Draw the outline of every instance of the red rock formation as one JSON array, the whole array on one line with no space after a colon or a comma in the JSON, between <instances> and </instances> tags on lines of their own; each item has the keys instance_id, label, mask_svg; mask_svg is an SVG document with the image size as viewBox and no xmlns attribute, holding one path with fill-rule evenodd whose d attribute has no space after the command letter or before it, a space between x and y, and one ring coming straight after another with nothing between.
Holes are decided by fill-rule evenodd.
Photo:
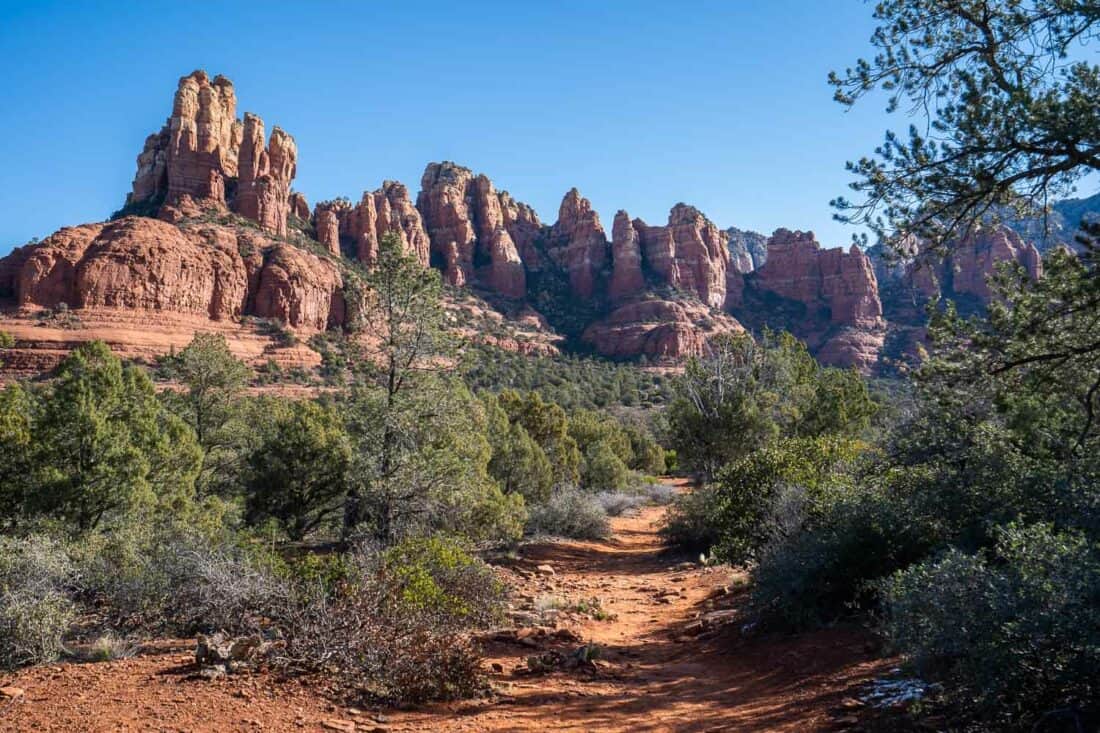
<instances>
[{"instance_id":1,"label":"red rock formation","mask_svg":"<svg viewBox=\"0 0 1100 733\"><path fill-rule=\"evenodd\" d=\"M346 201L320 202L315 209L314 216L314 226L317 240L328 249L331 254L341 255L340 236L340 212L351 210Z\"/></svg>"},{"instance_id":2,"label":"red rock formation","mask_svg":"<svg viewBox=\"0 0 1100 733\"><path fill-rule=\"evenodd\" d=\"M317 239L336 255L340 252L340 237L354 242L357 258L369 266L376 261L381 237L389 231L397 234L405 251L413 254L426 267L429 262L430 243L419 212L413 204L404 185L393 181L385 181L379 190L364 193L359 203L354 206L342 199L318 204L314 216Z\"/></svg>"},{"instance_id":3,"label":"red rock formation","mask_svg":"<svg viewBox=\"0 0 1100 733\"><path fill-rule=\"evenodd\" d=\"M1030 243L1024 242L1018 233L1004 226L982 228L951 249L948 259L937 269L936 278L941 289L946 288L945 296L973 295L987 305L993 295L987 280L997 272L1000 263L1012 262L1021 266L1034 280L1042 276L1042 262L1038 250Z\"/></svg>"},{"instance_id":4,"label":"red rock formation","mask_svg":"<svg viewBox=\"0 0 1100 733\"><path fill-rule=\"evenodd\" d=\"M264 147L265 135L263 120L249 112L245 117L239 161L239 177L235 200L235 210L242 215L257 222L265 229L280 235L285 235L287 218L290 212L290 183L296 173L297 151L293 138L278 127L273 128L269 143Z\"/></svg>"},{"instance_id":5,"label":"red rock formation","mask_svg":"<svg viewBox=\"0 0 1100 733\"><path fill-rule=\"evenodd\" d=\"M649 226L639 219L635 219L630 226L636 233L645 267L652 273L657 281L677 289L693 293L709 306L720 308L726 304L727 299L729 263L728 236L694 207L681 203L671 208L667 226ZM631 238L626 228L626 213L621 211L615 219L623 240ZM627 264L628 271L634 265Z\"/></svg>"},{"instance_id":6,"label":"red rock formation","mask_svg":"<svg viewBox=\"0 0 1100 733\"><path fill-rule=\"evenodd\" d=\"M613 303L641 293L645 285L642 269L642 260L640 238L626 211L619 210L614 219L612 233L612 251L613 271L608 287L608 297Z\"/></svg>"},{"instance_id":7,"label":"red rock formation","mask_svg":"<svg viewBox=\"0 0 1100 733\"><path fill-rule=\"evenodd\" d=\"M475 255L475 267L480 259L488 259L487 272L483 277L479 272L479 278L495 292L510 298L522 298L526 293L526 274L517 248L506 227L500 199L491 182L485 175L480 174L474 180L476 223L478 245Z\"/></svg>"},{"instance_id":8,"label":"red rock formation","mask_svg":"<svg viewBox=\"0 0 1100 733\"><path fill-rule=\"evenodd\" d=\"M499 196L504 225L516 246L522 262L528 271L539 271L542 266L541 258L536 243L542 232L543 227L537 214L532 207L524 203L515 201L507 191L500 191Z\"/></svg>"},{"instance_id":9,"label":"red rock formation","mask_svg":"<svg viewBox=\"0 0 1100 733\"><path fill-rule=\"evenodd\" d=\"M129 201L136 202L162 196L171 203L185 194L195 199L220 204L225 203L225 179L237 176L238 152L243 128L236 118L236 98L232 83L223 76L217 76L212 82L204 71L198 70L180 79L174 101L172 114L161 131L148 137L138 160L138 167Z\"/></svg>"},{"instance_id":10,"label":"red rock formation","mask_svg":"<svg viewBox=\"0 0 1100 733\"><path fill-rule=\"evenodd\" d=\"M608 243L598 215L592 208L589 200L580 196L579 191L574 187L565 196L559 208L558 219L551 230L549 254L568 274L572 291L577 297L590 298L596 294L599 279L607 262Z\"/></svg>"},{"instance_id":11,"label":"red rock formation","mask_svg":"<svg viewBox=\"0 0 1100 733\"><path fill-rule=\"evenodd\" d=\"M256 291L252 299L252 314L261 317L275 318L293 327L303 327L319 330L342 324L345 318L345 304L342 291L342 279L337 269L329 262L290 245L279 244L265 260Z\"/></svg>"},{"instance_id":12,"label":"red rock formation","mask_svg":"<svg viewBox=\"0 0 1100 733\"><path fill-rule=\"evenodd\" d=\"M998 270L1001 263L1011 262L1020 266L1034 279L1042 276L1041 255L1032 244L1024 241L1016 231L1004 226L993 226L980 229L964 240L947 246L945 255L930 250L926 244L911 236L894 245L888 253L880 246L873 249L876 276L883 291L883 299L889 319L914 326L924 324L924 306L929 298L940 296L958 301L965 311L988 304L992 296L988 281Z\"/></svg>"},{"instance_id":13,"label":"red rock formation","mask_svg":"<svg viewBox=\"0 0 1100 733\"><path fill-rule=\"evenodd\" d=\"M291 210L289 186L296 170L297 151L293 139L278 127L273 128L270 142L265 147L263 122L254 115L246 115L243 125L236 117L236 98L232 82L219 75L211 81L204 71L196 71L180 79L174 101L172 115L159 133L149 136L137 160L138 166L128 204L163 200L165 206L175 209L164 218L177 219L188 212L210 207L223 208L227 201L227 180L238 178L233 208L239 213L260 223L265 229L283 235L286 230L286 219Z\"/></svg>"},{"instance_id":14,"label":"red rock formation","mask_svg":"<svg viewBox=\"0 0 1100 733\"><path fill-rule=\"evenodd\" d=\"M296 217L304 221L308 221L310 217L310 208L306 197L301 192L290 192L290 212Z\"/></svg>"},{"instance_id":15,"label":"red rock formation","mask_svg":"<svg viewBox=\"0 0 1100 733\"><path fill-rule=\"evenodd\" d=\"M655 358L680 358L702 353L708 340L719 334L740 333L744 330L735 319L723 313L714 311L699 302L658 300L654 299L631 303L618 308L608 317L590 325L583 333L582 340L593 345L601 355L615 358L645 356Z\"/></svg>"},{"instance_id":16,"label":"red rock formation","mask_svg":"<svg viewBox=\"0 0 1100 733\"><path fill-rule=\"evenodd\" d=\"M801 304L806 309L799 323L789 324L826 363L857 367L866 371L873 366L883 342L885 326L877 283L870 259L854 245L847 253L841 248L822 250L812 233L779 229L769 239L766 264L749 276L753 287Z\"/></svg>"},{"instance_id":17,"label":"red rock formation","mask_svg":"<svg viewBox=\"0 0 1100 733\"><path fill-rule=\"evenodd\" d=\"M43 241L1 261L3 268L16 268L15 299L23 307L55 307L63 302L74 308L112 308L204 316L213 320L227 320L249 315L278 318L291 326L317 330L343 322L341 274L331 262L289 245L273 242L257 232L218 225L180 227L155 219L130 216L117 221L62 229Z\"/></svg>"},{"instance_id":18,"label":"red rock formation","mask_svg":"<svg viewBox=\"0 0 1100 733\"><path fill-rule=\"evenodd\" d=\"M432 252L442 265L445 279L453 285L479 284L509 298L522 298L526 293L526 274L518 249L507 226L509 222L525 237L536 218L506 196L497 193L488 178L482 175L475 177L470 170L450 162L429 164L425 171L417 204L430 238ZM533 246L533 238L524 245Z\"/></svg>"},{"instance_id":19,"label":"red rock formation","mask_svg":"<svg viewBox=\"0 0 1100 733\"><path fill-rule=\"evenodd\" d=\"M0 259L0 301L8 299L14 300L16 296L19 277L23 264L33 251L33 244L21 247L17 247L8 255Z\"/></svg>"}]
</instances>

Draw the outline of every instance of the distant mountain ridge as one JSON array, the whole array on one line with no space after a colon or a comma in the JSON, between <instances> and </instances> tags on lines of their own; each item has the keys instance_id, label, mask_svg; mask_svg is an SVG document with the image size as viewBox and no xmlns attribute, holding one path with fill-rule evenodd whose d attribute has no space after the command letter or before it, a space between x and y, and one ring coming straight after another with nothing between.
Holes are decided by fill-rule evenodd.
<instances>
[{"instance_id":1,"label":"distant mountain ridge","mask_svg":"<svg viewBox=\"0 0 1100 733\"><path fill-rule=\"evenodd\" d=\"M771 327L792 330L823 362L870 372L878 369L891 320L910 313L889 298L900 292L928 297L933 289L987 297L979 285L999 260L1039 262L1035 248L1016 237L995 236L925 282L915 268L890 269L872 251L823 249L812 233L779 229L771 235L717 226L695 207L677 202L663 224L651 225L620 210L615 214L609 237L598 213L575 187L566 193L552 225L483 175L448 160L427 165L415 200L406 185L390 180L356 200L340 198L310 207L303 193L292 191L299 151L292 136L277 126L267 136L263 120L250 112L238 119L236 92L230 80L198 71L180 78L168 120L143 143L131 192L114 222L63 229L0 260L0 298L18 313L59 307L123 309L180 315L223 323L254 317L277 320L304 333L344 327L358 293L353 263L372 267L382 236L391 231L423 265L438 268L448 285L477 294L503 314L568 346L614 358L677 359L702 352L713 336ZM1091 207L1096 197L1058 210L1064 220Z\"/></svg>"}]
</instances>

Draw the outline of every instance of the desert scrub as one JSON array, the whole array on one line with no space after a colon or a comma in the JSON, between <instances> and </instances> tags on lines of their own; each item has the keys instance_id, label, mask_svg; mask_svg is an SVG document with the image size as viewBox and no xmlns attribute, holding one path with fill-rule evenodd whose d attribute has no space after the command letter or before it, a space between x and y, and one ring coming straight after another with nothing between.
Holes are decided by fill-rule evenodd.
<instances>
[{"instance_id":1,"label":"desert scrub","mask_svg":"<svg viewBox=\"0 0 1100 733\"><path fill-rule=\"evenodd\" d=\"M357 550L349 558L356 570L334 593L304 593L278 622L287 644L278 663L286 669L321 672L352 694L374 702L411 703L467 697L486 690L481 660L468 632L496 623L503 611L504 589L487 565L471 557L457 540L441 537L411 539L385 551L368 548Z\"/></svg>"},{"instance_id":2,"label":"desert scrub","mask_svg":"<svg viewBox=\"0 0 1100 733\"><path fill-rule=\"evenodd\" d=\"M75 619L76 609L69 597L69 591L75 579L74 568L62 546L47 537L31 536L26 538L0 538L0 668L10 669L26 665L52 661L60 656L64 649L62 640Z\"/></svg>"},{"instance_id":3,"label":"desert scrub","mask_svg":"<svg viewBox=\"0 0 1100 733\"><path fill-rule=\"evenodd\" d=\"M597 497L572 487L565 487L555 490L546 502L530 508L527 528L529 533L580 539L603 539L610 535L610 527L607 514Z\"/></svg>"},{"instance_id":4,"label":"desert scrub","mask_svg":"<svg viewBox=\"0 0 1100 733\"><path fill-rule=\"evenodd\" d=\"M1048 523L1028 526L1012 524L1000 530L996 547L990 552L971 556L958 550L901 571L880 583L886 611L886 635L893 647L904 654L925 678L943 682L943 696L956 710L1000 729L1031 728L1048 710L1088 710L1100 688L1100 551L1079 533L1057 532Z\"/></svg>"},{"instance_id":5,"label":"desert scrub","mask_svg":"<svg viewBox=\"0 0 1100 733\"><path fill-rule=\"evenodd\" d=\"M382 553L379 572L390 586L389 611L395 615L430 614L446 628L468 626L483 627L499 620L502 612L505 590L487 565L469 555L457 539L441 536L408 540Z\"/></svg>"}]
</instances>

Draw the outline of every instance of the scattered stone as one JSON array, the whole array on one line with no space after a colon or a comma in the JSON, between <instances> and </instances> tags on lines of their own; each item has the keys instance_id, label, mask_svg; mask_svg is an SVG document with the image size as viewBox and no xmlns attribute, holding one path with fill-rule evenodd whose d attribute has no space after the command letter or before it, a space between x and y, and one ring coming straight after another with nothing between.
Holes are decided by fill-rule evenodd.
<instances>
[{"instance_id":1,"label":"scattered stone","mask_svg":"<svg viewBox=\"0 0 1100 733\"><path fill-rule=\"evenodd\" d=\"M7 700L19 699L24 697L24 689L12 686L7 687L0 687L0 698Z\"/></svg>"},{"instance_id":2,"label":"scattered stone","mask_svg":"<svg viewBox=\"0 0 1100 733\"><path fill-rule=\"evenodd\" d=\"M332 731L337 731L341 733L355 733L356 729L356 725L353 721L337 719L328 719L321 722L322 728Z\"/></svg>"},{"instance_id":3,"label":"scattered stone","mask_svg":"<svg viewBox=\"0 0 1100 733\"><path fill-rule=\"evenodd\" d=\"M727 586L719 586L710 591L705 598L705 600L714 600L725 596L729 594L730 590Z\"/></svg>"},{"instance_id":4,"label":"scattered stone","mask_svg":"<svg viewBox=\"0 0 1100 733\"><path fill-rule=\"evenodd\" d=\"M536 570L539 574L547 576L555 576L556 572L552 566L548 564L545 564L537 566Z\"/></svg>"}]
</instances>

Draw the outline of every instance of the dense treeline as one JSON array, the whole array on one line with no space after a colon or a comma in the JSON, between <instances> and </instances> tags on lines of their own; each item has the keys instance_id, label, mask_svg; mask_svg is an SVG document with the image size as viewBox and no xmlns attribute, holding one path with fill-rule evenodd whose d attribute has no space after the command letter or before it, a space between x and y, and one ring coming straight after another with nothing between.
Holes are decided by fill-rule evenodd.
<instances>
[{"instance_id":1,"label":"dense treeline","mask_svg":"<svg viewBox=\"0 0 1100 733\"><path fill-rule=\"evenodd\" d=\"M654 408L662 406L672 397L671 379L659 370L647 370L644 363L636 365L617 364L605 360L568 354L554 357L521 354L482 344L469 344L463 356L465 380L475 391L508 388L522 392L537 391L546 399L570 410L578 408L603 409L618 406L630 408Z\"/></svg>"},{"instance_id":2,"label":"dense treeline","mask_svg":"<svg viewBox=\"0 0 1100 733\"><path fill-rule=\"evenodd\" d=\"M0 526L6 551L0 561L0 664L8 666L52 659L88 624L75 624L95 604L96 631L115 635L207 631L272 634L285 640L278 661L295 670L335 663L341 680L368 680L377 697L412 699L468 694L478 685L477 657L463 632L496 620L504 593L471 549L515 541L526 532L599 536L607 532L607 513L625 493L646 500L646 476L665 472L665 453L641 417L625 421L581 407L564 408L534 391L471 391L455 366L454 345L444 327L439 277L403 254L398 241L387 236L377 267L364 275L363 296L352 304L359 333L335 340L342 387L305 400L247 394L251 371L231 354L222 336L198 334L189 346L161 361L156 372L169 380L159 393L145 367L124 364L98 341L76 348L47 380L13 384L0 391Z\"/></svg>"}]
</instances>

